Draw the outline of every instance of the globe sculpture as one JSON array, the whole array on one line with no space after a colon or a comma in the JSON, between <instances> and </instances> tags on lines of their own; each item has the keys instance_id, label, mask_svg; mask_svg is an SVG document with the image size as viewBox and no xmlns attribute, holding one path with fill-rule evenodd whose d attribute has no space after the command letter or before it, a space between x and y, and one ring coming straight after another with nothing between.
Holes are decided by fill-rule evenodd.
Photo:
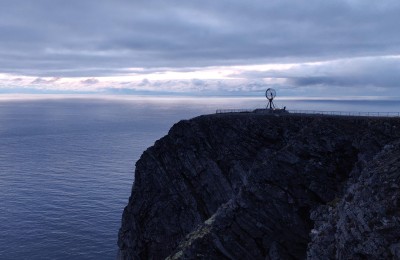
<instances>
[{"instance_id":1,"label":"globe sculpture","mask_svg":"<svg viewBox=\"0 0 400 260\"><path fill-rule=\"evenodd\" d=\"M272 88L268 88L266 91L265 95L268 100L267 109L273 110L274 108L275 110L275 104L274 106L273 99L274 99L276 95L276 91Z\"/></svg>"}]
</instances>

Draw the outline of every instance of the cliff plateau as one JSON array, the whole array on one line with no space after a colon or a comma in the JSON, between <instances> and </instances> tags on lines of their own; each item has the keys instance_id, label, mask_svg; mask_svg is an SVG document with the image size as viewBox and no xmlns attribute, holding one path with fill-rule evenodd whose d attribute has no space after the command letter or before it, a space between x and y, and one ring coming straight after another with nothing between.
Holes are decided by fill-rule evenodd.
<instances>
[{"instance_id":1,"label":"cliff plateau","mask_svg":"<svg viewBox=\"0 0 400 260\"><path fill-rule=\"evenodd\" d=\"M338 259L400 259L400 130L400 118L341 117L337 116L271 115L252 113L234 113L202 116L175 124L167 135L146 150L136 164L135 179L128 205L124 209L118 242L120 259Z\"/></svg>"}]
</instances>

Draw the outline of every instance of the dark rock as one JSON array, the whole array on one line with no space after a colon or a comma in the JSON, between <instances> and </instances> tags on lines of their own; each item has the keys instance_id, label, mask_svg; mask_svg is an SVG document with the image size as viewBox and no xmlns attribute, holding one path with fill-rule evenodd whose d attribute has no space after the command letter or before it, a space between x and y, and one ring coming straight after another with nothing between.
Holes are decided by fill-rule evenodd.
<instances>
[{"instance_id":1,"label":"dark rock","mask_svg":"<svg viewBox=\"0 0 400 260\"><path fill-rule=\"evenodd\" d=\"M400 143L396 142L390 145L385 146L383 150L371 160L357 178L350 181L342 198L333 211L324 213L325 221L316 223L314 233L319 234L312 237L308 252L311 259L327 258L335 259L400 259L400 208L398 204L400 200L400 190L397 185L400 180Z\"/></svg>"},{"instance_id":2,"label":"dark rock","mask_svg":"<svg viewBox=\"0 0 400 260\"><path fill-rule=\"evenodd\" d=\"M395 192L399 190L392 184L399 184L399 179L391 173L398 171L395 164L382 164L379 172L391 177L373 177L376 169L371 167L387 157L377 153L391 153L396 146L394 142L400 135L395 129L400 127L400 119L323 116L270 115L259 113L223 114L203 116L176 124L167 135L146 151L136 165L135 180L128 206L124 210L118 241L120 259L198 259L305 259L354 258L366 256L372 251L362 250L363 236L375 232L368 241L377 247L387 246L379 256L393 256L399 254L399 242L395 238L399 228L396 207L400 201ZM391 194L390 206L373 207L372 202L379 203L386 195ZM345 245L352 245L355 250L347 250ZM387 181L384 191L379 183ZM368 201L362 201L363 196L369 196Z\"/></svg>"}]
</instances>

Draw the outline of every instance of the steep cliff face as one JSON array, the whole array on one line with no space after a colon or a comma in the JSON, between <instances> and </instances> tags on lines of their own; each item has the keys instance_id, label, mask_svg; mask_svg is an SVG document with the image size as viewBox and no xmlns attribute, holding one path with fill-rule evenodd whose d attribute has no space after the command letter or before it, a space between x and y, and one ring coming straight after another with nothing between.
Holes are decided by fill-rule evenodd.
<instances>
[{"instance_id":1,"label":"steep cliff face","mask_svg":"<svg viewBox=\"0 0 400 260\"><path fill-rule=\"evenodd\" d=\"M311 233L312 240L309 245L308 254L308 259L400 259L400 141L385 146L381 152L374 156L363 170L348 182L346 189L342 197L338 198L335 204L323 205L315 209L312 213L312 217L315 221L315 227Z\"/></svg>"},{"instance_id":2,"label":"steep cliff face","mask_svg":"<svg viewBox=\"0 0 400 260\"><path fill-rule=\"evenodd\" d=\"M124 259L202 258L255 259L303 259L307 257L317 259L323 255L330 257L341 256L344 260L348 255L363 254L363 250L353 251L340 248L348 243L358 243L359 236L349 231L348 225L362 225L357 211L347 216L349 203L357 205L369 189L359 181L362 175L369 176L367 171L374 171L371 165L382 148L400 138L400 119L280 115L250 114L228 114L203 116L176 124L165 137L156 142L154 146L145 151L136 165L135 180L128 206L124 210L118 244L120 249L119 258ZM400 249L392 238L391 250L384 250L387 255L394 255ZM354 194L351 201L347 197L351 190ZM376 241L375 235L371 235L371 243ZM383 195L375 200L388 199ZM371 208L375 201L369 201ZM399 225L393 220L392 225ZM373 215L377 222L379 217Z\"/></svg>"}]
</instances>

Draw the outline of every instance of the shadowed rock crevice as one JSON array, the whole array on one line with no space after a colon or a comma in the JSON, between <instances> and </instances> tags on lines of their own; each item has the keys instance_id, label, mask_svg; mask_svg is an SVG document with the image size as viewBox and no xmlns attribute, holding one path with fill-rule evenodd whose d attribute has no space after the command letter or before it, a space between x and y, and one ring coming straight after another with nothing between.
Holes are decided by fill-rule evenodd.
<instances>
[{"instance_id":1,"label":"shadowed rock crevice","mask_svg":"<svg viewBox=\"0 0 400 260\"><path fill-rule=\"evenodd\" d=\"M135 180L128 206L124 210L118 243L121 259L181 259L302 259L308 257L318 260L324 248L317 245L331 244L340 240L322 240L321 234L329 231L332 236L341 230L336 222L337 216L328 212L339 212L336 207L348 191L350 185L357 182L376 155L388 144L399 138L400 119L283 115L278 117L261 114L220 114L204 116L177 123L167 135L146 151L136 165ZM327 248L326 256L339 255L340 244ZM398 250L394 242L392 251ZM361 249L359 254L366 254ZM396 211L388 208L388 212ZM319 231L326 227L323 233Z\"/></svg>"}]
</instances>

